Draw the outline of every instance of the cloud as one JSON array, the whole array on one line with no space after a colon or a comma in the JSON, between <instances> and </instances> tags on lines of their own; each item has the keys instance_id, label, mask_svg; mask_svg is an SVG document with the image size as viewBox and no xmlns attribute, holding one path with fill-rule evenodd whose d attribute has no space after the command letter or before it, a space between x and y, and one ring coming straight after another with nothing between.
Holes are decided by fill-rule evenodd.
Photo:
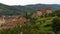
<instances>
[{"instance_id":1,"label":"cloud","mask_svg":"<svg viewBox=\"0 0 60 34\"><path fill-rule=\"evenodd\" d=\"M0 3L3 3L9 5L22 5L33 4L41 3L44 4L60 4L60 0L0 0Z\"/></svg>"}]
</instances>

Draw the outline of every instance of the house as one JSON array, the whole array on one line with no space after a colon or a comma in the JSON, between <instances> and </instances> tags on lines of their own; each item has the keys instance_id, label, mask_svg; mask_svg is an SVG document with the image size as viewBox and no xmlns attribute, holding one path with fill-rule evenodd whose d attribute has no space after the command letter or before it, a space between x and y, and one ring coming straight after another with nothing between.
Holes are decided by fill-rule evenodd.
<instances>
[{"instance_id":1,"label":"house","mask_svg":"<svg viewBox=\"0 0 60 34\"><path fill-rule=\"evenodd\" d=\"M52 8L50 7L46 7L48 8L42 9L43 8L38 9L36 14L39 16L48 14L52 13Z\"/></svg>"},{"instance_id":2,"label":"house","mask_svg":"<svg viewBox=\"0 0 60 34\"><path fill-rule=\"evenodd\" d=\"M34 12L32 17L38 17L46 14L46 10L41 8L39 8L35 14Z\"/></svg>"},{"instance_id":3,"label":"house","mask_svg":"<svg viewBox=\"0 0 60 34\"><path fill-rule=\"evenodd\" d=\"M47 14L53 13L52 12L52 8L50 7L48 7L45 9Z\"/></svg>"},{"instance_id":4,"label":"house","mask_svg":"<svg viewBox=\"0 0 60 34\"><path fill-rule=\"evenodd\" d=\"M37 17L39 16L35 13L32 13L34 14L30 17L33 18Z\"/></svg>"},{"instance_id":5,"label":"house","mask_svg":"<svg viewBox=\"0 0 60 34\"><path fill-rule=\"evenodd\" d=\"M5 22L4 18L0 17L0 25L5 23Z\"/></svg>"},{"instance_id":6,"label":"house","mask_svg":"<svg viewBox=\"0 0 60 34\"><path fill-rule=\"evenodd\" d=\"M37 12L37 13L40 17L42 14L41 10L43 9L39 9Z\"/></svg>"},{"instance_id":7,"label":"house","mask_svg":"<svg viewBox=\"0 0 60 34\"><path fill-rule=\"evenodd\" d=\"M37 11L37 14L40 16L46 14L46 10L41 8Z\"/></svg>"},{"instance_id":8,"label":"house","mask_svg":"<svg viewBox=\"0 0 60 34\"><path fill-rule=\"evenodd\" d=\"M5 22L7 23L11 23L13 19L14 18L9 17L5 17Z\"/></svg>"},{"instance_id":9,"label":"house","mask_svg":"<svg viewBox=\"0 0 60 34\"><path fill-rule=\"evenodd\" d=\"M19 17L21 18L17 18L17 22L21 24L27 21L27 19L23 17Z\"/></svg>"}]
</instances>

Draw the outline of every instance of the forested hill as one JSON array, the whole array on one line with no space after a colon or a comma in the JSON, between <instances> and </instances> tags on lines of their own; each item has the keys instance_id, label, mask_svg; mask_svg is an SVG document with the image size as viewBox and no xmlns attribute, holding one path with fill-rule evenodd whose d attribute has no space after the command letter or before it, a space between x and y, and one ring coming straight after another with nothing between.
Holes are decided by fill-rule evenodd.
<instances>
[{"instance_id":1,"label":"forested hill","mask_svg":"<svg viewBox=\"0 0 60 34\"><path fill-rule=\"evenodd\" d=\"M17 15L21 13L22 12L24 11L20 11L22 10L16 8L12 6L8 6L0 3L0 15Z\"/></svg>"},{"instance_id":2,"label":"forested hill","mask_svg":"<svg viewBox=\"0 0 60 34\"><path fill-rule=\"evenodd\" d=\"M3 4L0 3L0 15L19 15L23 13L23 15L26 11L29 12L34 12L39 8L46 8L48 6L52 8L53 10L57 10L60 9L60 5L54 4L47 4L49 5L45 4L40 4L30 5L20 6L22 5L14 6L10 6Z\"/></svg>"},{"instance_id":3,"label":"forested hill","mask_svg":"<svg viewBox=\"0 0 60 34\"><path fill-rule=\"evenodd\" d=\"M54 10L56 10L60 9L60 5L56 4L37 4L33 5L27 5L25 6L33 9L42 8L50 7Z\"/></svg>"}]
</instances>

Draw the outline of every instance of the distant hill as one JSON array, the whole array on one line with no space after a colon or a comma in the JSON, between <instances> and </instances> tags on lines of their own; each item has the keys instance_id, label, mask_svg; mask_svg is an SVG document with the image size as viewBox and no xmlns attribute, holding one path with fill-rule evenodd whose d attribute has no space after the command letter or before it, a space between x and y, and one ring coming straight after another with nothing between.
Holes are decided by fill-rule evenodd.
<instances>
[{"instance_id":1,"label":"distant hill","mask_svg":"<svg viewBox=\"0 0 60 34\"><path fill-rule=\"evenodd\" d=\"M50 7L54 10L59 10L60 9L60 5L54 4L40 4L28 5L22 6L20 5L10 6L3 4L0 3L0 15L16 15L25 14L25 12L36 12L38 8L45 8L49 6Z\"/></svg>"},{"instance_id":2,"label":"distant hill","mask_svg":"<svg viewBox=\"0 0 60 34\"><path fill-rule=\"evenodd\" d=\"M33 12L37 11L38 8L43 8L50 7L54 10L60 10L60 5L56 4L34 4L30 5L20 6L19 5L14 7L16 7L16 8L28 11L32 11Z\"/></svg>"},{"instance_id":3,"label":"distant hill","mask_svg":"<svg viewBox=\"0 0 60 34\"><path fill-rule=\"evenodd\" d=\"M27 5L25 6L33 9L43 8L50 7L54 10L56 10L60 9L60 5L56 4L37 4L33 5Z\"/></svg>"},{"instance_id":4,"label":"distant hill","mask_svg":"<svg viewBox=\"0 0 60 34\"><path fill-rule=\"evenodd\" d=\"M17 9L14 7L5 5L0 3L0 15L15 15L20 14L21 10Z\"/></svg>"}]
</instances>

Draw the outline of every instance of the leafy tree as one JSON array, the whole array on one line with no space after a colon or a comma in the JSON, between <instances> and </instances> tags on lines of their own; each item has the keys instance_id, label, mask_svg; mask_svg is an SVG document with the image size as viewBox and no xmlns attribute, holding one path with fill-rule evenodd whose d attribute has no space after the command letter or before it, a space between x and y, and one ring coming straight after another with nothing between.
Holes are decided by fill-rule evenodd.
<instances>
[{"instance_id":1,"label":"leafy tree","mask_svg":"<svg viewBox=\"0 0 60 34\"><path fill-rule=\"evenodd\" d=\"M52 26L53 30L55 33L56 34L57 34L57 31L60 31L60 18L57 18L53 19L52 23L53 21Z\"/></svg>"},{"instance_id":2,"label":"leafy tree","mask_svg":"<svg viewBox=\"0 0 60 34\"><path fill-rule=\"evenodd\" d=\"M54 15L60 17L60 10L57 10L53 12Z\"/></svg>"}]
</instances>

